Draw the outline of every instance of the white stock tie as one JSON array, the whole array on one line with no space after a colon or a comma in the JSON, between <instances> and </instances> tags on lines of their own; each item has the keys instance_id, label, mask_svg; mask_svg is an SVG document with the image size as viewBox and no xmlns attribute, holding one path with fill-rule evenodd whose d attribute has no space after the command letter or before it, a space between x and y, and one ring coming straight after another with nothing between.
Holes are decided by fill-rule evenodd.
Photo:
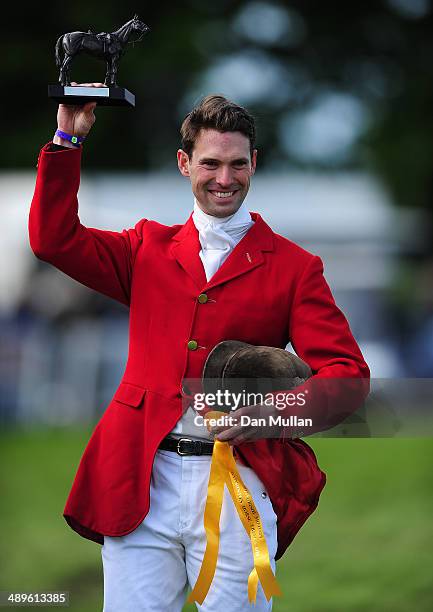
<instances>
[{"instance_id":1,"label":"white stock tie","mask_svg":"<svg viewBox=\"0 0 433 612\"><path fill-rule=\"evenodd\" d=\"M207 214L203 212L195 199L194 206L193 221L199 233L199 238L201 246L200 257L203 263L207 281L212 277L238 243L245 235L254 222L244 204L231 216L223 218L218 218Z\"/></svg>"}]
</instances>

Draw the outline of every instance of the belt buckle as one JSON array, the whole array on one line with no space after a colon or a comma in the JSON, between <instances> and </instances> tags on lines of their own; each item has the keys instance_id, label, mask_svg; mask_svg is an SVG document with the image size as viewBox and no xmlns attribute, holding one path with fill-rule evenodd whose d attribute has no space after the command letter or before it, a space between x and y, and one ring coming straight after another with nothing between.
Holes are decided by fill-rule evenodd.
<instances>
[{"instance_id":1,"label":"belt buckle","mask_svg":"<svg viewBox=\"0 0 433 612\"><path fill-rule=\"evenodd\" d=\"M183 453L180 449L180 443L183 442L192 442L192 440L190 439L184 438L180 438L177 443L177 453L182 456L188 455L192 453L184 452Z\"/></svg>"}]
</instances>

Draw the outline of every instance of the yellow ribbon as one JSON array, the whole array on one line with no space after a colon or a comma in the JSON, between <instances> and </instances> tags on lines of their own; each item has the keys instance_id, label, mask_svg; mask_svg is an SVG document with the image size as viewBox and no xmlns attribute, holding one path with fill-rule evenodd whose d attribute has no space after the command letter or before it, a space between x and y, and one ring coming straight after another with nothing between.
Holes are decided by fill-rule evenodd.
<instances>
[{"instance_id":1,"label":"yellow ribbon","mask_svg":"<svg viewBox=\"0 0 433 612\"><path fill-rule=\"evenodd\" d=\"M239 473L229 443L215 440L210 472L207 497L204 515L204 524L207 540L206 548L199 575L193 589L188 598L189 603L195 602L202 604L208 592L215 573L219 547L219 540L220 532L219 527L224 488L226 484L241 521L251 541L254 563L254 567L248 578L248 594L249 602L255 604L256 600L258 582L260 579L267 601L273 596L282 594L271 567L268 549L259 513L250 494Z\"/></svg>"}]
</instances>

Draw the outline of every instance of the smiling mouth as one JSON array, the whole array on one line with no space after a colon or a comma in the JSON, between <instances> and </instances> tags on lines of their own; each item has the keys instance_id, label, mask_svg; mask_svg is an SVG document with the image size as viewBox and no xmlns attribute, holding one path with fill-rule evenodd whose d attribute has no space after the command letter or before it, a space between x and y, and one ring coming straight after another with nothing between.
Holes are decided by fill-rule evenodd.
<instances>
[{"instance_id":1,"label":"smiling mouth","mask_svg":"<svg viewBox=\"0 0 433 612\"><path fill-rule=\"evenodd\" d=\"M229 191L217 191L209 190L213 195L220 199L223 199L228 198L232 196L236 193L237 190Z\"/></svg>"}]
</instances>

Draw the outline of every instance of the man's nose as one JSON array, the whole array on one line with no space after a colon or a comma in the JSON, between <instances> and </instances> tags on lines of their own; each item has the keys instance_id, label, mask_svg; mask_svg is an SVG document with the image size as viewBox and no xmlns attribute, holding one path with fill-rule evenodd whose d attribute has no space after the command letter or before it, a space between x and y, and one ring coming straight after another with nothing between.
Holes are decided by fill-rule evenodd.
<instances>
[{"instance_id":1,"label":"man's nose","mask_svg":"<svg viewBox=\"0 0 433 612\"><path fill-rule=\"evenodd\" d=\"M221 187L229 187L232 185L233 181L233 174L231 168L226 166L222 166L218 169L217 173L216 180Z\"/></svg>"}]
</instances>

